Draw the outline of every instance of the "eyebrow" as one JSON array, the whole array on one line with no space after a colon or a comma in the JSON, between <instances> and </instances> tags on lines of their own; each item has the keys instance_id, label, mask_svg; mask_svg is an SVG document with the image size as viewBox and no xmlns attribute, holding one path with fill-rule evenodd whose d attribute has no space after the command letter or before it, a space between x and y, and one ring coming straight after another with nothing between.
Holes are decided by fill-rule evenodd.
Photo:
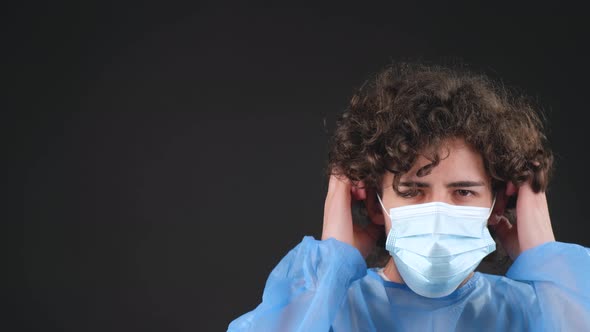
<instances>
[{"instance_id":1,"label":"eyebrow","mask_svg":"<svg viewBox=\"0 0 590 332\"><path fill-rule=\"evenodd\" d=\"M457 181L455 182L447 183L446 186L447 188L468 187L474 187L485 186L485 183L482 181ZM425 188L430 187L430 184L425 182L413 181L403 181L405 182L400 182L399 186L412 187Z\"/></svg>"}]
</instances>

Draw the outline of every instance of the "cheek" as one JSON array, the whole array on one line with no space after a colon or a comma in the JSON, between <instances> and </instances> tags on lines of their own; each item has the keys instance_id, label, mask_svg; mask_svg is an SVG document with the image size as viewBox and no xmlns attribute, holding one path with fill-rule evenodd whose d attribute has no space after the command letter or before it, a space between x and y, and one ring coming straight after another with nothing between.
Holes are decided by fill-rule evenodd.
<instances>
[{"instance_id":1,"label":"cheek","mask_svg":"<svg viewBox=\"0 0 590 332\"><path fill-rule=\"evenodd\" d=\"M393 208L399 207L421 203L424 199L423 195L417 195L416 197L406 198L401 197L395 194L394 194L389 197L388 198L388 204Z\"/></svg>"},{"instance_id":2,"label":"cheek","mask_svg":"<svg viewBox=\"0 0 590 332\"><path fill-rule=\"evenodd\" d=\"M385 216L385 221L384 225L385 227L385 231L386 235L388 235L391 228L391 221L389 217Z\"/></svg>"},{"instance_id":3,"label":"cheek","mask_svg":"<svg viewBox=\"0 0 590 332\"><path fill-rule=\"evenodd\" d=\"M482 194L478 199L479 206L490 206L492 203L494 199L494 194L493 194L489 192L484 192L486 193L482 193Z\"/></svg>"}]
</instances>

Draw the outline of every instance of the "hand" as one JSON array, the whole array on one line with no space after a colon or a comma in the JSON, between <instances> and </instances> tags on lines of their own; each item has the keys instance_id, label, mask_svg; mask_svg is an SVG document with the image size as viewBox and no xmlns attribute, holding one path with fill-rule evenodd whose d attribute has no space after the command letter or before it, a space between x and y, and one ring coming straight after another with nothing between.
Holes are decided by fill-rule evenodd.
<instances>
[{"instance_id":1,"label":"hand","mask_svg":"<svg viewBox=\"0 0 590 332\"><path fill-rule=\"evenodd\" d=\"M498 193L497 200L499 204L494 209L493 214L490 219L496 221L490 223L491 227L497 235L500 242L511 258L514 260L524 251L547 242L555 241L550 219L546 195L544 191L535 193L532 189L528 181L517 188L512 183L508 183L505 191ZM516 194L517 199L516 202L516 222L514 225L509 222L507 218L502 215L509 197ZM502 216L499 219L496 215Z\"/></svg>"},{"instance_id":2,"label":"hand","mask_svg":"<svg viewBox=\"0 0 590 332\"><path fill-rule=\"evenodd\" d=\"M324 207L324 217L323 222L322 241L331 237L356 247L360 252L362 256L366 258L374 246L382 229L372 222L364 228L353 224L352 215L352 204L353 200L365 200L367 197L367 192L361 180L358 187L354 187L348 178L331 175L329 181L328 190Z\"/></svg>"}]
</instances>

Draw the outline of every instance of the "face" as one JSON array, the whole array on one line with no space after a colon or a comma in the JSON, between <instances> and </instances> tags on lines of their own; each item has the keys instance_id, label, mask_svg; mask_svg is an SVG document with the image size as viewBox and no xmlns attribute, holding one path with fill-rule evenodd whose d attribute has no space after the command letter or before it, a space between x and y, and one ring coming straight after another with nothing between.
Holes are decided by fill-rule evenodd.
<instances>
[{"instance_id":1,"label":"face","mask_svg":"<svg viewBox=\"0 0 590 332\"><path fill-rule=\"evenodd\" d=\"M431 170L430 174L420 177L416 176L417 170L431 162L421 155L410 171L403 175L400 179L399 190L403 193L415 185L417 190L408 195L398 194L392 189L393 174L388 171L384 177L382 185L383 191L382 200L387 213L391 208L437 201L455 205L485 207L489 208L492 204L493 197L491 187L491 179L486 173L481 155L461 139L447 139L441 146L438 152L441 159L439 164ZM389 218L385 217L384 221L387 234L392 226Z\"/></svg>"}]
</instances>

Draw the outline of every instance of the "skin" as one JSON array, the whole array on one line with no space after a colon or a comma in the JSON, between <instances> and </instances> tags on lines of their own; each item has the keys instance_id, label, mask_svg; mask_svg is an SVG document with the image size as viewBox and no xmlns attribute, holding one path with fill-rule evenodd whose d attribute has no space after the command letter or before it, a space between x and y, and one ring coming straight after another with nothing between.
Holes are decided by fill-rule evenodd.
<instances>
[{"instance_id":1,"label":"skin","mask_svg":"<svg viewBox=\"0 0 590 332\"><path fill-rule=\"evenodd\" d=\"M416 177L417 170L431 162L420 156L409 172L401 177L400 190L405 191L412 182L418 183L418 193L414 196L404 197L396 193L392 188L393 174L387 173L383 177L381 198L386 209L408 205L437 201L456 205L490 207L493 199L490 177L485 170L483 160L480 154L460 138L450 138L441 143L439 154L443 159L427 176ZM388 233L392 224L377 200L375 191L365 189L362 181L357 188L353 186L350 180L332 175L330 179L324 207L324 214L322 240L332 237L338 240L355 246L366 258L383 228ZM547 242L555 241L550 219L545 192L534 193L529 183L524 183L519 188L508 182L505 191L496 194L496 201L489 223L498 236L499 240L513 260L524 251ZM365 230L353 225L351 207L353 200L364 200L372 223ZM517 195L516 212L517 225L511 225L506 218L502 217L507 199L513 195ZM390 281L404 283L391 257L383 270ZM462 286L472 274L463 281Z\"/></svg>"}]
</instances>

